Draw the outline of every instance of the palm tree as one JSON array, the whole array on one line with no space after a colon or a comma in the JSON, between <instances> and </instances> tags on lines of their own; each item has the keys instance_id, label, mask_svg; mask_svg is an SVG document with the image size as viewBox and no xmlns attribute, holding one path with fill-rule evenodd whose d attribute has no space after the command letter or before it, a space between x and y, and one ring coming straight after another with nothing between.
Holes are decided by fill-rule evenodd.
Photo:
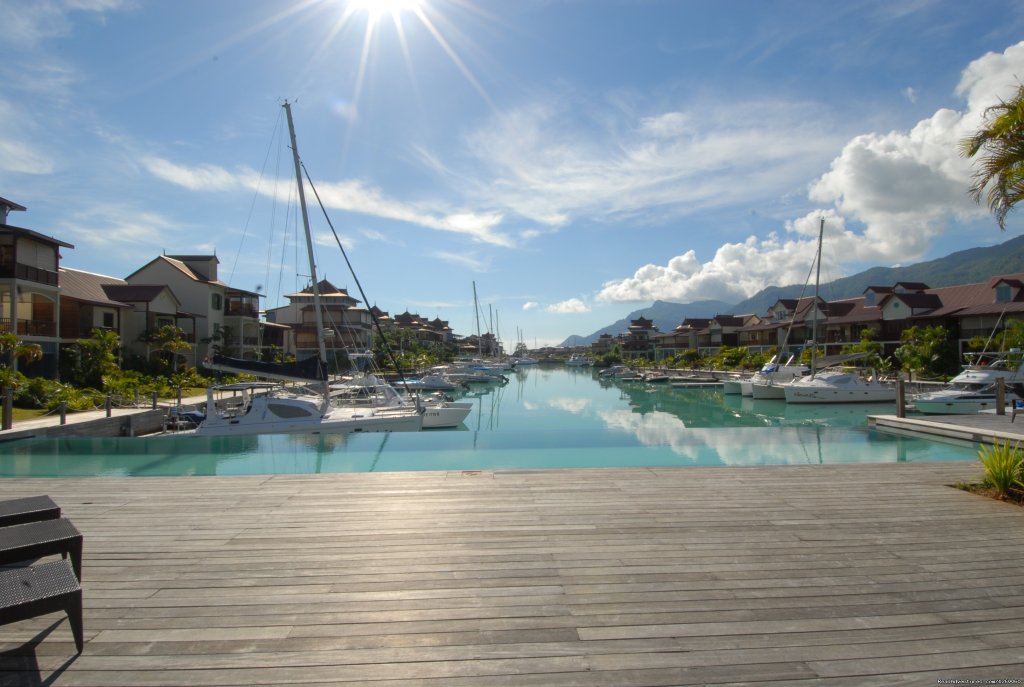
<instances>
[{"instance_id":1,"label":"palm tree","mask_svg":"<svg viewBox=\"0 0 1024 687\"><path fill-rule=\"evenodd\" d=\"M961 155L972 157L983 151L979 167L973 176L974 180L969 192L976 202L980 202L984 191L988 187L987 200L989 208L995 215L1000 228L1005 231L1005 220L1007 215L1024 196L1024 85L1020 85L1013 99L986 108L983 127L975 134L961 141Z\"/></svg>"},{"instance_id":2,"label":"palm tree","mask_svg":"<svg viewBox=\"0 0 1024 687\"><path fill-rule=\"evenodd\" d=\"M30 361L40 360L43 356L41 347L37 344L26 344L20 341L16 335L10 332L0 333L0 403L2 403L2 413L0 413L0 429L10 429L12 425L12 418L8 395L11 390L15 390L23 379L15 369L16 359L23 359Z\"/></svg>"}]
</instances>

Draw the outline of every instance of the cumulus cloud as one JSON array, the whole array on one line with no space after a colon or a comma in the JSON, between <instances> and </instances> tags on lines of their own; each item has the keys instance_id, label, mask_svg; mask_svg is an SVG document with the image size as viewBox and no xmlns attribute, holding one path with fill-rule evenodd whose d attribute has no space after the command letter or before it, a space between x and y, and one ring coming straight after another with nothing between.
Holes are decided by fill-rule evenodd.
<instances>
[{"instance_id":1,"label":"cumulus cloud","mask_svg":"<svg viewBox=\"0 0 1024 687\"><path fill-rule=\"evenodd\" d=\"M590 307L586 305L583 301L577 298L572 298L561 302L549 305L544 309L548 312L562 314L566 314L585 313L590 311Z\"/></svg>"},{"instance_id":2,"label":"cumulus cloud","mask_svg":"<svg viewBox=\"0 0 1024 687\"><path fill-rule=\"evenodd\" d=\"M832 161L828 171L809 185L808 198L827 207L785 224L785 238L777 233L762 239L752 236L742 243L725 243L708 262L701 262L692 250L672 258L664 265L644 265L631 276L604 283L597 300L617 302L713 298L742 299L771 284L803 283L800 271L810 264L818 218L826 217L827 252L822 261L827 264L831 255L835 274L842 274L842 263L872 261L888 264L905 263L922 258L934 238L946 229L952 220L969 221L987 214L967 194L972 172L971 162L960 157L958 143L981 123L985 108L1014 94L1020 74L1024 73L1024 42L999 53L990 53L967 65L955 93L966 100L965 110L941 109L909 130L862 134L848 141ZM658 123L659 132L686 125L682 120Z\"/></svg>"}]
</instances>

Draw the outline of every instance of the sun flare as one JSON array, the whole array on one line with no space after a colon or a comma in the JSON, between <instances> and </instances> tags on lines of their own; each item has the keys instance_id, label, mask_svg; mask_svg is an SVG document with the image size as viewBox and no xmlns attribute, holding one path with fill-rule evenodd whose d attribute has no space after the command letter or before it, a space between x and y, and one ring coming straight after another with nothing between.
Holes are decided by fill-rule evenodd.
<instances>
[{"instance_id":1,"label":"sun flare","mask_svg":"<svg viewBox=\"0 0 1024 687\"><path fill-rule=\"evenodd\" d=\"M407 12L416 13L421 10L425 0L348 0L348 9L352 12L365 13L371 20L375 21L386 15L396 18L400 15Z\"/></svg>"}]
</instances>

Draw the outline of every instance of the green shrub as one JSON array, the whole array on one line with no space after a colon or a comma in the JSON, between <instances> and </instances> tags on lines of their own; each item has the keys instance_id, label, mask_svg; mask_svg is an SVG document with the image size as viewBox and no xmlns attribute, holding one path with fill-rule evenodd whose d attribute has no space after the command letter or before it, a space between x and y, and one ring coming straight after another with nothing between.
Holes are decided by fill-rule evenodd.
<instances>
[{"instance_id":1,"label":"green shrub","mask_svg":"<svg viewBox=\"0 0 1024 687\"><path fill-rule=\"evenodd\" d=\"M1012 488L1022 486L1022 468L1024 457L1018 442L1011 444L1009 440L1002 441L996 440L992 445L982 445L979 449L979 457L984 473L984 484L994 490L999 498L1004 499Z\"/></svg>"}]
</instances>

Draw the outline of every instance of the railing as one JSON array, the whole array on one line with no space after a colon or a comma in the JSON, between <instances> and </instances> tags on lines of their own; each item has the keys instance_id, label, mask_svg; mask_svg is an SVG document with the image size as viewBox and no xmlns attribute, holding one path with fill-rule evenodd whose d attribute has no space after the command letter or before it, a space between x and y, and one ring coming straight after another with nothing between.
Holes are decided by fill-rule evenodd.
<instances>
[{"instance_id":1,"label":"railing","mask_svg":"<svg viewBox=\"0 0 1024 687\"><path fill-rule=\"evenodd\" d=\"M8 333L13 331L16 335L23 336L55 337L57 332L57 323L50 321L20 320L16 320L14 328L12 330L12 321L8 318L0 318L0 332Z\"/></svg>"},{"instance_id":2,"label":"railing","mask_svg":"<svg viewBox=\"0 0 1024 687\"><path fill-rule=\"evenodd\" d=\"M229 303L225 310L225 316L232 316L258 318L258 310L255 306Z\"/></svg>"},{"instance_id":3,"label":"railing","mask_svg":"<svg viewBox=\"0 0 1024 687\"><path fill-rule=\"evenodd\" d=\"M9 264L0 265L0 278L13 278L21 280L30 281L51 286L57 286L59 283L59 276L57 272L43 269L19 263Z\"/></svg>"}]
</instances>

